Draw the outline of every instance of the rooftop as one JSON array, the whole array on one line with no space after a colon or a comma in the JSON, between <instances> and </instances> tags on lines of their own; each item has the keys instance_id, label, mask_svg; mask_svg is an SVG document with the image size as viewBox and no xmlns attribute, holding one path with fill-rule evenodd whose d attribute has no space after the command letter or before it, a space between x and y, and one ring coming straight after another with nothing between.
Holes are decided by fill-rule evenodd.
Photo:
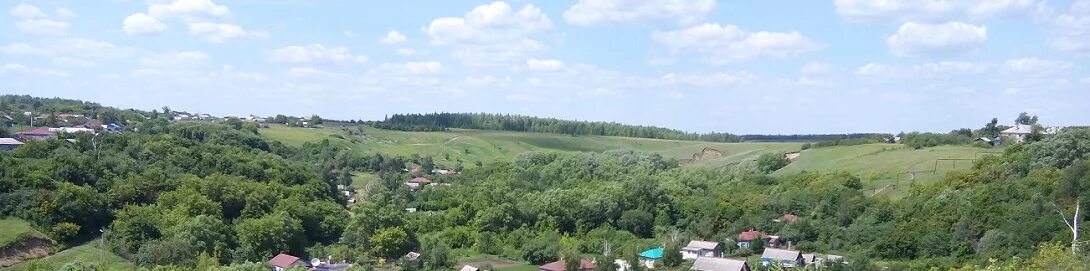
<instances>
[{"instance_id":1,"label":"rooftop","mask_svg":"<svg viewBox=\"0 0 1090 271\"><path fill-rule=\"evenodd\" d=\"M695 260L691 269L699 271L739 271L744 270L747 265L745 261L722 258L700 257Z\"/></svg>"},{"instance_id":2,"label":"rooftop","mask_svg":"<svg viewBox=\"0 0 1090 271\"><path fill-rule=\"evenodd\" d=\"M766 248L763 253L761 257L763 259L772 259L782 261L794 261L802 255L799 251L779 249L770 248Z\"/></svg>"},{"instance_id":3,"label":"rooftop","mask_svg":"<svg viewBox=\"0 0 1090 271\"><path fill-rule=\"evenodd\" d=\"M292 266L299 261L299 258L285 253L280 253L267 262L271 265L284 268Z\"/></svg>"},{"instance_id":4,"label":"rooftop","mask_svg":"<svg viewBox=\"0 0 1090 271\"><path fill-rule=\"evenodd\" d=\"M685 247L686 248L697 249L703 249L712 250L717 248L719 244L718 242L701 241L693 240L688 243Z\"/></svg>"},{"instance_id":5,"label":"rooftop","mask_svg":"<svg viewBox=\"0 0 1090 271\"><path fill-rule=\"evenodd\" d=\"M639 255L644 258L655 259L661 259L663 256L664 252L664 248L660 247L656 248L654 248L641 252Z\"/></svg>"}]
</instances>

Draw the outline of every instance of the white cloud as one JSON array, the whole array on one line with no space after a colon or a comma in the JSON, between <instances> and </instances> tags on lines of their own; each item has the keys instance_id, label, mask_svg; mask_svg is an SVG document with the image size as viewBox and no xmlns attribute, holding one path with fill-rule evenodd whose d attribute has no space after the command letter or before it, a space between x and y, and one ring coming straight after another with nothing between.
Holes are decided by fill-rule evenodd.
<instances>
[{"instance_id":1,"label":"white cloud","mask_svg":"<svg viewBox=\"0 0 1090 271\"><path fill-rule=\"evenodd\" d=\"M977 20L990 18L1019 16L1035 18L1042 18L1052 11L1043 0L962 0L958 1L940 0L833 0L837 12L841 17L851 21L915 21L938 22L953 20L970 19Z\"/></svg>"},{"instance_id":2,"label":"white cloud","mask_svg":"<svg viewBox=\"0 0 1090 271\"><path fill-rule=\"evenodd\" d=\"M27 19L16 22L16 28L23 33L46 36L59 36L67 33L69 26L68 22L57 21L46 19Z\"/></svg>"},{"instance_id":3,"label":"white cloud","mask_svg":"<svg viewBox=\"0 0 1090 271\"><path fill-rule=\"evenodd\" d=\"M363 62L367 61L367 57L352 54L350 50L344 47L327 47L321 44L303 45L289 46L274 50L271 54L271 60L275 62L300 63L342 63Z\"/></svg>"},{"instance_id":4,"label":"white cloud","mask_svg":"<svg viewBox=\"0 0 1090 271\"><path fill-rule=\"evenodd\" d=\"M887 44L892 52L899 55L936 54L944 54L970 52L982 46L987 38L987 29L983 26L977 26L960 22L950 22L939 24L929 24L910 22L906 22L899 27L898 31L887 39Z\"/></svg>"},{"instance_id":5,"label":"white cloud","mask_svg":"<svg viewBox=\"0 0 1090 271\"><path fill-rule=\"evenodd\" d=\"M34 6L21 3L9 11L9 14L14 17L26 19L41 18L45 18L49 17L45 14L38 8Z\"/></svg>"},{"instance_id":6,"label":"white cloud","mask_svg":"<svg viewBox=\"0 0 1090 271\"><path fill-rule=\"evenodd\" d=\"M0 46L0 52L7 54L16 55L40 55L49 56L55 53L51 50L37 46L33 46L25 43L15 43L7 45L4 46Z\"/></svg>"},{"instance_id":7,"label":"white cloud","mask_svg":"<svg viewBox=\"0 0 1090 271\"><path fill-rule=\"evenodd\" d=\"M405 56L411 56L416 54L418 52L414 49L410 48L400 48L395 50L397 54Z\"/></svg>"},{"instance_id":8,"label":"white cloud","mask_svg":"<svg viewBox=\"0 0 1090 271\"><path fill-rule=\"evenodd\" d=\"M563 68L565 64L561 61L557 60L543 60L532 58L526 61L527 66L530 70L539 71L555 71Z\"/></svg>"},{"instance_id":9,"label":"white cloud","mask_svg":"<svg viewBox=\"0 0 1090 271\"><path fill-rule=\"evenodd\" d=\"M231 15L230 10L225 6L214 3L212 0L174 0L170 2L150 5L148 9L148 14L153 17L159 18L174 17L179 17L188 20L195 20L199 18L206 17L222 18Z\"/></svg>"},{"instance_id":10,"label":"white cloud","mask_svg":"<svg viewBox=\"0 0 1090 271\"><path fill-rule=\"evenodd\" d=\"M262 39L268 37L268 33L259 31L255 32L249 32L239 26L231 24L212 23L206 22L200 22L188 24L190 34L199 37L203 40L215 43L220 43L225 41L252 38Z\"/></svg>"},{"instance_id":11,"label":"white cloud","mask_svg":"<svg viewBox=\"0 0 1090 271\"><path fill-rule=\"evenodd\" d=\"M149 16L143 13L135 13L125 18L123 22L123 30L129 35L144 35L160 33L166 30L167 27L160 21L154 17Z\"/></svg>"},{"instance_id":12,"label":"white cloud","mask_svg":"<svg viewBox=\"0 0 1090 271\"><path fill-rule=\"evenodd\" d=\"M1071 62L1056 60L1050 60L1035 58L1019 58L1005 61L1002 65L1003 71L1011 74L1035 77L1039 77L1062 74L1074 69L1075 65Z\"/></svg>"},{"instance_id":13,"label":"white cloud","mask_svg":"<svg viewBox=\"0 0 1090 271\"><path fill-rule=\"evenodd\" d=\"M605 23L642 22L651 20L668 21L685 24L697 22L714 9L716 5L714 0L660 0L656 1L634 0L581 0L562 14L564 18L568 23L580 25L589 25Z\"/></svg>"},{"instance_id":14,"label":"white cloud","mask_svg":"<svg viewBox=\"0 0 1090 271\"><path fill-rule=\"evenodd\" d=\"M894 66L883 64L869 63L859 68L855 71L855 75L862 77L885 80L894 79L917 78L950 78L962 76L977 75L984 73L989 69L989 65L969 62L949 61L942 61L940 62L932 62L908 66Z\"/></svg>"},{"instance_id":15,"label":"white cloud","mask_svg":"<svg viewBox=\"0 0 1090 271\"><path fill-rule=\"evenodd\" d=\"M385 36L380 39L380 42L386 44L395 44L405 42L407 39L407 37L397 31L393 30L390 30Z\"/></svg>"},{"instance_id":16,"label":"white cloud","mask_svg":"<svg viewBox=\"0 0 1090 271\"><path fill-rule=\"evenodd\" d=\"M653 33L652 37L655 41L668 47L675 53L693 50L707 55L707 61L718 64L748 60L758 58L783 58L817 50L823 46L795 31L789 32L747 32L734 25L722 25L714 23L710 23L674 31Z\"/></svg>"},{"instance_id":17,"label":"white cloud","mask_svg":"<svg viewBox=\"0 0 1090 271\"><path fill-rule=\"evenodd\" d=\"M409 62L404 64L404 68L410 73L415 74L431 74L440 72L442 69L442 63L434 61L430 61L428 62Z\"/></svg>"},{"instance_id":18,"label":"white cloud","mask_svg":"<svg viewBox=\"0 0 1090 271\"><path fill-rule=\"evenodd\" d=\"M76 13L69 9L61 7L56 7L56 12L59 17L66 18L73 18L77 17Z\"/></svg>"},{"instance_id":19,"label":"white cloud","mask_svg":"<svg viewBox=\"0 0 1090 271\"><path fill-rule=\"evenodd\" d=\"M430 38L431 44L435 45L452 47L454 56L469 64L481 64L502 62L515 60L529 53L544 50L544 44L531 37L535 34L551 29L552 24L548 17L538 8L531 4L526 5L516 11L505 2L498 1L493 3L477 6L462 17L445 17L433 19L423 30Z\"/></svg>"},{"instance_id":20,"label":"white cloud","mask_svg":"<svg viewBox=\"0 0 1090 271\"><path fill-rule=\"evenodd\" d=\"M755 75L747 72L741 72L736 74L726 73L696 74L688 74L668 73L659 78L663 83L672 84L681 84L702 87L727 87L736 86L754 81L759 78Z\"/></svg>"},{"instance_id":21,"label":"white cloud","mask_svg":"<svg viewBox=\"0 0 1090 271\"><path fill-rule=\"evenodd\" d=\"M1068 12L1056 17L1053 21L1053 32L1048 43L1050 47L1057 50L1078 53L1084 55L1090 55L1090 0L1080 0L1073 2Z\"/></svg>"},{"instance_id":22,"label":"white cloud","mask_svg":"<svg viewBox=\"0 0 1090 271\"><path fill-rule=\"evenodd\" d=\"M23 75L52 76L50 77L63 77L69 75L62 71L58 71L25 66L21 64L6 64L1 66L0 67L0 75L14 74Z\"/></svg>"},{"instance_id":23,"label":"white cloud","mask_svg":"<svg viewBox=\"0 0 1090 271\"><path fill-rule=\"evenodd\" d=\"M811 62L804 65L799 71L806 74L822 74L831 72L832 67L829 63L823 62Z\"/></svg>"}]
</instances>

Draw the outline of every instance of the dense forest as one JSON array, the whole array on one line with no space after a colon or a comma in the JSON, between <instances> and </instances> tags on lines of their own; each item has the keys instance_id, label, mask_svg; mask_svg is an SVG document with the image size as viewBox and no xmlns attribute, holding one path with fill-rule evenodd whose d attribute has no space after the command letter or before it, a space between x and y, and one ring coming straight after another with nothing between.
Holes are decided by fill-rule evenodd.
<instances>
[{"instance_id":1,"label":"dense forest","mask_svg":"<svg viewBox=\"0 0 1090 271\"><path fill-rule=\"evenodd\" d=\"M262 262L283 251L306 258L328 256L358 264L357 270L394 263L402 270L448 270L454 267L453 251L471 252L539 264L567 257L592 257L608 263L611 258L634 259L640 250L666 245L672 252L689 239L722 242L729 257L748 257L768 245L760 241L746 249L734 245L736 235L750 228L776 235L806 253L847 255L847 265L831 265L829 270L951 270L1086 269L1087 258L1065 223L1085 220L1083 215L1074 216L1076 207L1087 206L1090 189L1090 129L1069 129L1031 143L1006 147L1002 155L981 157L970 170L952 173L939 183L912 184L903 198L869 196L860 177L841 172L808 172L782 177L764 175L787 163L780 157L752 172L680 165L656 154L620 150L597 153L573 152L529 152L512 159L471 168L457 175L436 175L402 170L431 161L426 157L410 158L353 152L322 140L294 148L262 139L260 130L229 123L216 124L172 122L151 112L99 109L136 114L123 134L64 135L74 140L33 141L11 152L0 152L0 217L11 216L25 220L63 244L71 245L101 237L112 251L144 268L159 270L212 270L262 270ZM337 186L350 183L353 172L372 172L380 178L362 202L350 205ZM429 177L439 185L411 188L404 183L415 177ZM42 106L77 106L70 101L43 100ZM417 261L406 261L402 256L411 251L422 254ZM789 213L799 218L788 223L777 219ZM683 270L685 264L669 264L665 270ZM604 256L605 246L615 252ZM6 106L24 107L23 102Z\"/></svg>"}]
</instances>

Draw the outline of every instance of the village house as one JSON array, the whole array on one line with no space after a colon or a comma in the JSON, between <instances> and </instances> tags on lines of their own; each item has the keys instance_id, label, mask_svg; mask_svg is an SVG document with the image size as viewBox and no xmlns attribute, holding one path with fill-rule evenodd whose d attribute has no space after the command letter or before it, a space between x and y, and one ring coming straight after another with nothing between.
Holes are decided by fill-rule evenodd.
<instances>
[{"instance_id":1,"label":"village house","mask_svg":"<svg viewBox=\"0 0 1090 271\"><path fill-rule=\"evenodd\" d=\"M655 264L663 258L664 252L664 248L658 247L659 248L654 248L643 251L639 255L641 262L646 268L655 268Z\"/></svg>"},{"instance_id":2,"label":"village house","mask_svg":"<svg viewBox=\"0 0 1090 271\"><path fill-rule=\"evenodd\" d=\"M566 271L566 262L562 259L557 261L545 264L539 267L539 271ZM592 271L595 267L595 263L589 260L584 259L580 259L580 263L578 271Z\"/></svg>"},{"instance_id":3,"label":"village house","mask_svg":"<svg viewBox=\"0 0 1090 271\"><path fill-rule=\"evenodd\" d=\"M1000 136L1014 143L1022 143L1032 134L1034 129L1032 125L1028 125L1016 124L1016 125L1000 132ZM1041 133L1046 135L1050 135L1055 134L1060 131L1058 127L1046 127Z\"/></svg>"},{"instance_id":4,"label":"village house","mask_svg":"<svg viewBox=\"0 0 1090 271\"><path fill-rule=\"evenodd\" d=\"M49 129L43 128L36 128L31 130L25 131L17 134L19 138L25 141L28 140L46 140L55 136L55 133L50 131Z\"/></svg>"},{"instance_id":5,"label":"village house","mask_svg":"<svg viewBox=\"0 0 1090 271\"><path fill-rule=\"evenodd\" d=\"M778 266L787 268L800 267L806 266L802 255L799 251L770 248L766 248L762 254L761 261L763 266Z\"/></svg>"},{"instance_id":6,"label":"village house","mask_svg":"<svg viewBox=\"0 0 1090 271\"><path fill-rule=\"evenodd\" d=\"M736 240L738 248L743 248L748 249L752 248L753 242L765 239L768 236L764 233L753 229L748 229L742 232L737 236Z\"/></svg>"},{"instance_id":7,"label":"village house","mask_svg":"<svg viewBox=\"0 0 1090 271\"><path fill-rule=\"evenodd\" d=\"M424 177L417 177L415 178L410 180L405 183L408 186L415 189L425 185L428 185L432 183L432 180L429 179Z\"/></svg>"},{"instance_id":8,"label":"village house","mask_svg":"<svg viewBox=\"0 0 1090 271\"><path fill-rule=\"evenodd\" d=\"M722 257L722 248L718 242L700 241L694 240L689 242L686 246L681 249L682 259L696 259L702 257Z\"/></svg>"},{"instance_id":9,"label":"village house","mask_svg":"<svg viewBox=\"0 0 1090 271\"><path fill-rule=\"evenodd\" d=\"M281 253L272 258L267 263L271 266L274 271L281 271L289 269L295 267L302 267L306 268L309 267L307 263L301 260L297 257L285 253Z\"/></svg>"},{"instance_id":10,"label":"village house","mask_svg":"<svg viewBox=\"0 0 1090 271\"><path fill-rule=\"evenodd\" d=\"M13 138L0 138L0 151L10 151L15 149L25 144Z\"/></svg>"},{"instance_id":11,"label":"village house","mask_svg":"<svg viewBox=\"0 0 1090 271\"><path fill-rule=\"evenodd\" d=\"M716 258L702 257L695 260L690 270L697 271L750 271L752 270L744 260L738 260L722 258Z\"/></svg>"},{"instance_id":12,"label":"village house","mask_svg":"<svg viewBox=\"0 0 1090 271\"><path fill-rule=\"evenodd\" d=\"M816 256L816 254L802 254L803 259L804 263L806 266L815 265L820 261Z\"/></svg>"}]
</instances>

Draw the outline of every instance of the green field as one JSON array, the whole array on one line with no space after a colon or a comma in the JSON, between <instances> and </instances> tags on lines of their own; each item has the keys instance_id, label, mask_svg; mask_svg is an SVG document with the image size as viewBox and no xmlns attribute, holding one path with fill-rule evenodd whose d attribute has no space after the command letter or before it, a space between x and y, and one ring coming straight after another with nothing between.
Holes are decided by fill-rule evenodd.
<instances>
[{"instance_id":1,"label":"green field","mask_svg":"<svg viewBox=\"0 0 1090 271\"><path fill-rule=\"evenodd\" d=\"M34 236L43 237L44 239L44 235L33 229L29 223L30 222L15 218L5 218L0 220L0 247L4 247L10 244L9 243L17 241L20 236L24 234L30 234Z\"/></svg>"},{"instance_id":2,"label":"green field","mask_svg":"<svg viewBox=\"0 0 1090 271\"><path fill-rule=\"evenodd\" d=\"M109 252L103 253L98 240L94 240L79 246L73 247L47 257L22 263L3 270L58 270L62 267L77 261L87 265L102 266L101 270L135 270L136 266L121 257Z\"/></svg>"},{"instance_id":3,"label":"green field","mask_svg":"<svg viewBox=\"0 0 1090 271\"><path fill-rule=\"evenodd\" d=\"M865 188L878 190L889 185L897 185L881 192L903 192L908 183L931 183L942 179L948 172L969 169L973 161L964 160L958 161L936 161L947 158L974 159L998 150L966 146L942 146L919 149L911 149L899 144L869 144L853 146L840 146L812 149L804 151L801 156L786 167L773 174L783 176L805 171L846 171L863 179ZM904 172L920 172L915 175L915 180L911 180L911 175Z\"/></svg>"},{"instance_id":4,"label":"green field","mask_svg":"<svg viewBox=\"0 0 1090 271\"><path fill-rule=\"evenodd\" d=\"M598 152L617 149L646 151L658 153L668 158L685 159L706 148L711 148L724 152L724 158L717 162L751 159L765 152L783 152L797 150L802 143L722 143L597 136L576 136L540 133L472 130L457 129L441 132L410 132L376 129L368 126L330 126L322 128L296 128L274 125L269 128L261 129L260 133L267 138L295 146L327 139L336 144L366 153L385 153L408 156L414 154L433 157L440 166L451 166L461 160L464 166L470 167L477 161L485 162L511 159L520 153L531 151L579 151ZM351 135L343 129L356 129L361 127L365 135Z\"/></svg>"}]
</instances>

